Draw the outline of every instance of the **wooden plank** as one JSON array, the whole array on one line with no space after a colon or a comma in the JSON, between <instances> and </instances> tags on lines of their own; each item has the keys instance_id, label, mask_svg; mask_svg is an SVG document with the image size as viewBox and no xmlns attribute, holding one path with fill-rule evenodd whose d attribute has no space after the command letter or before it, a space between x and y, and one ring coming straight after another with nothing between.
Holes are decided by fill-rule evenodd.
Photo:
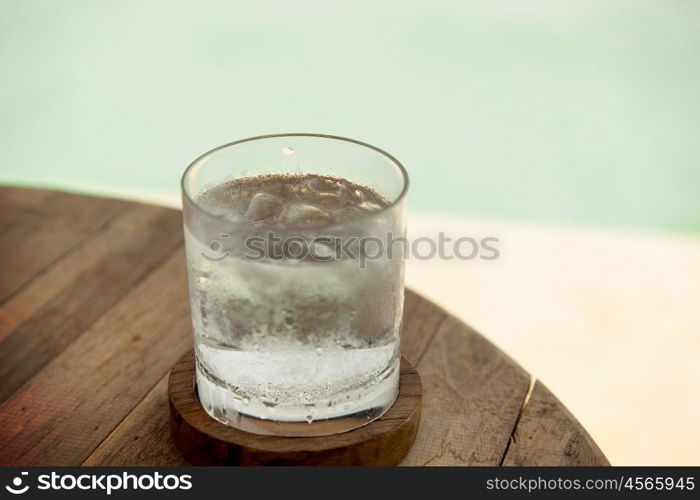
<instances>
[{"instance_id":1,"label":"wooden plank","mask_svg":"<svg viewBox=\"0 0 700 500\"><path fill-rule=\"evenodd\" d=\"M30 281L32 277L45 268L85 237L84 232L59 227L43 228L21 213L16 213L0 230L0 258L3 264L0 268L0 303L8 298L17 290ZM10 215L5 211L5 216Z\"/></svg>"},{"instance_id":2,"label":"wooden plank","mask_svg":"<svg viewBox=\"0 0 700 500\"><path fill-rule=\"evenodd\" d=\"M172 439L169 420L170 411L168 400L168 378L167 374L110 434L82 464L89 466L182 466L189 465L176 448Z\"/></svg>"},{"instance_id":3,"label":"wooden plank","mask_svg":"<svg viewBox=\"0 0 700 500\"><path fill-rule=\"evenodd\" d=\"M441 324L447 317L447 313L442 309L409 289L406 288L401 346L402 355L416 366L432 341Z\"/></svg>"},{"instance_id":4,"label":"wooden plank","mask_svg":"<svg viewBox=\"0 0 700 500\"><path fill-rule=\"evenodd\" d=\"M529 386L530 377L524 370L484 338L454 317L448 316L442 323L418 366L424 389L422 419L415 444L403 465L498 465L503 456Z\"/></svg>"},{"instance_id":5,"label":"wooden plank","mask_svg":"<svg viewBox=\"0 0 700 500\"><path fill-rule=\"evenodd\" d=\"M12 209L16 210L39 206L49 197L55 193L54 191L43 189L26 188L10 186L0 186L0 214Z\"/></svg>"},{"instance_id":6,"label":"wooden plank","mask_svg":"<svg viewBox=\"0 0 700 500\"><path fill-rule=\"evenodd\" d=\"M0 306L0 342L63 290L68 287L80 276L90 272L102 262L110 262L115 252L126 250L123 244L128 244L136 235L145 233L157 218L165 214L168 210L134 204L118 215L108 224L92 233L43 272L34 277L30 283ZM174 214L174 220L178 219Z\"/></svg>"},{"instance_id":7,"label":"wooden plank","mask_svg":"<svg viewBox=\"0 0 700 500\"><path fill-rule=\"evenodd\" d=\"M2 189L3 201L0 213L0 260L3 264L0 268L0 303L24 285L38 273L68 251L91 232L103 225L128 206L128 202L60 193L53 193L46 195L42 192L32 194L30 189L24 204L18 191Z\"/></svg>"},{"instance_id":8,"label":"wooden plank","mask_svg":"<svg viewBox=\"0 0 700 500\"><path fill-rule=\"evenodd\" d=\"M142 205L137 207L136 217L140 216L147 222L140 230L131 232L111 242L111 249L51 298L0 342L0 402L3 401L53 358L62 351L155 267L159 265L182 241L181 219L179 212L163 208Z\"/></svg>"},{"instance_id":9,"label":"wooden plank","mask_svg":"<svg viewBox=\"0 0 700 500\"><path fill-rule=\"evenodd\" d=\"M537 381L530 397L523 410L507 451L503 465L514 466L590 466L609 465L607 458L577 420L568 410L541 382Z\"/></svg>"},{"instance_id":10,"label":"wooden plank","mask_svg":"<svg viewBox=\"0 0 700 500\"><path fill-rule=\"evenodd\" d=\"M180 249L162 265L33 378L0 406L0 463L16 465L76 465L82 463L99 444L130 412L163 377L174 363L191 345L191 327L184 269L185 265L184 250Z\"/></svg>"},{"instance_id":11,"label":"wooden plank","mask_svg":"<svg viewBox=\"0 0 700 500\"><path fill-rule=\"evenodd\" d=\"M44 228L53 227L59 227L88 233L98 228L117 213L135 204L127 201L108 198L81 195L57 191L53 191L2 187L0 191L0 207L6 210L14 210L23 214L31 222Z\"/></svg>"}]
</instances>

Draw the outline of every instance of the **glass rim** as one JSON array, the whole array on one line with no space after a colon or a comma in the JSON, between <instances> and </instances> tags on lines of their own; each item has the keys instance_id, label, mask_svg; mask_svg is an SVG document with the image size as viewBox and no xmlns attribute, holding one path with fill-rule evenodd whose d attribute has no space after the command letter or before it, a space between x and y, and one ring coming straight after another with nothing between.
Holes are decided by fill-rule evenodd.
<instances>
[{"instance_id":1,"label":"glass rim","mask_svg":"<svg viewBox=\"0 0 700 500\"><path fill-rule=\"evenodd\" d=\"M396 197L380 210L368 213L364 215L342 223L337 222L315 226L309 229L319 229L337 226L349 222L353 223L380 215L391 209L402 201L407 195L409 184L409 176L404 166L391 154L377 147L367 143L346 137L326 134L312 133L277 133L250 137L230 142L207 151L190 163L183 173L181 179L181 193L191 205L212 218L220 220L229 225L245 225L233 222L220 215L210 212L198 204L190 194L186 186L186 179L192 170L202 161L220 151L230 147L249 142L274 138L293 137L309 137L335 140L350 143L370 149L389 159L398 169L403 181L402 189Z\"/></svg>"}]
</instances>

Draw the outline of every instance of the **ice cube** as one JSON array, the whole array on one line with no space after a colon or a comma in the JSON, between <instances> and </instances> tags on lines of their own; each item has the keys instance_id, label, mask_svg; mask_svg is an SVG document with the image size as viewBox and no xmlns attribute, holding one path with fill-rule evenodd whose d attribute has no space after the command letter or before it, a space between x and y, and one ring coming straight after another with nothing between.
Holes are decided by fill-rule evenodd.
<instances>
[{"instance_id":1,"label":"ice cube","mask_svg":"<svg viewBox=\"0 0 700 500\"><path fill-rule=\"evenodd\" d=\"M262 192L257 192L252 198L250 202L245 215L248 220L255 222L257 222L274 217L279 211L282 205L280 201L274 196L270 194Z\"/></svg>"},{"instance_id":2,"label":"ice cube","mask_svg":"<svg viewBox=\"0 0 700 500\"><path fill-rule=\"evenodd\" d=\"M337 180L319 177L315 177L307 180L306 187L311 194L316 197L325 200L326 204L331 199L335 199L341 204L353 203L361 199L356 197L342 180Z\"/></svg>"},{"instance_id":3,"label":"ice cube","mask_svg":"<svg viewBox=\"0 0 700 500\"><path fill-rule=\"evenodd\" d=\"M334 222L332 214L325 210L309 204L298 202L285 205L277 219L280 224L287 228L310 227L328 224Z\"/></svg>"},{"instance_id":4,"label":"ice cube","mask_svg":"<svg viewBox=\"0 0 700 500\"><path fill-rule=\"evenodd\" d=\"M376 212L381 210L382 209L381 205L378 204L374 202L368 201L362 201L358 206L360 209L371 212Z\"/></svg>"},{"instance_id":5,"label":"ice cube","mask_svg":"<svg viewBox=\"0 0 700 500\"><path fill-rule=\"evenodd\" d=\"M317 194L328 194L337 195L340 186L339 182L334 180L321 177L313 177L307 181L307 185L310 190Z\"/></svg>"},{"instance_id":6,"label":"ice cube","mask_svg":"<svg viewBox=\"0 0 700 500\"><path fill-rule=\"evenodd\" d=\"M338 188L336 192L336 196L346 204L350 203L354 203L356 201L353 195L346 185L346 184L341 181L338 186Z\"/></svg>"},{"instance_id":7,"label":"ice cube","mask_svg":"<svg viewBox=\"0 0 700 500\"><path fill-rule=\"evenodd\" d=\"M354 201L356 202L360 201L364 201L365 197L365 195L363 191L359 189L352 189L349 193L349 198Z\"/></svg>"}]
</instances>

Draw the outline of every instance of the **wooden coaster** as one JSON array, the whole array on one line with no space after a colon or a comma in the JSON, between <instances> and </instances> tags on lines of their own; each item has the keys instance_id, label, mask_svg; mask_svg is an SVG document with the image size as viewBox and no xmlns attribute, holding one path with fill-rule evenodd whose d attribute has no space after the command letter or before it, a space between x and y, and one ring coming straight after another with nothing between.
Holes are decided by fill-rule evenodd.
<instances>
[{"instance_id":1,"label":"wooden coaster","mask_svg":"<svg viewBox=\"0 0 700 500\"><path fill-rule=\"evenodd\" d=\"M345 433L319 437L283 437L252 434L225 425L210 417L201 406L195 392L195 371L194 354L192 349L174 365L169 376L169 393L171 429L175 444L184 457L193 465L314 465L337 466L343 465L382 466L396 465L406 456L412 445L419 425L422 391L420 378L414 367L405 358L401 359L399 395L393 405L382 417L364 426Z\"/></svg>"}]
</instances>

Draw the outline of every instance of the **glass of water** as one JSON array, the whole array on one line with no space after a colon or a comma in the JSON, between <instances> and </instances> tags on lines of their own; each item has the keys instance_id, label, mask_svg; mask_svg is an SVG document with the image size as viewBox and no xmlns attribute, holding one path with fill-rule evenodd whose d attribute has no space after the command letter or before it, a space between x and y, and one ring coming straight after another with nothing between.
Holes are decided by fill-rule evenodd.
<instances>
[{"instance_id":1,"label":"glass of water","mask_svg":"<svg viewBox=\"0 0 700 500\"><path fill-rule=\"evenodd\" d=\"M340 137L311 134L288 134L257 137L234 142L210 151L191 163L182 178L185 237L196 363L196 381L199 400L209 415L227 425L252 433L288 436L313 436L335 434L367 424L386 412L398 394L401 326L404 299L405 201L408 183L406 171L394 157L370 145Z\"/></svg>"}]
</instances>

